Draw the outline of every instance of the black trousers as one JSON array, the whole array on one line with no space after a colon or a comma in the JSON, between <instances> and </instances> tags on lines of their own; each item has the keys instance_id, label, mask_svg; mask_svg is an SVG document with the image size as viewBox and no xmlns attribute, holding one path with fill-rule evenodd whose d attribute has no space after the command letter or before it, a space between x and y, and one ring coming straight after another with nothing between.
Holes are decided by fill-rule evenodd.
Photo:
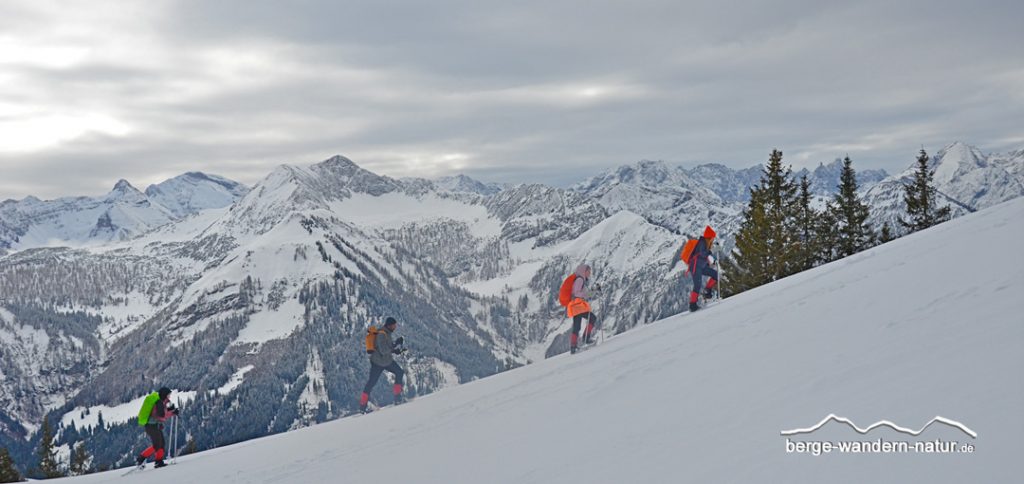
<instances>
[{"instance_id":1,"label":"black trousers","mask_svg":"<svg viewBox=\"0 0 1024 484\"><path fill-rule=\"evenodd\" d=\"M371 366L369 378L364 388L364 393L369 394L374 386L375 386L381 375L385 370L391 373L395 376L395 384L403 384L404 371L396 362L392 361L392 363L385 367L380 366L371 363Z\"/></svg>"},{"instance_id":2,"label":"black trousers","mask_svg":"<svg viewBox=\"0 0 1024 484\"><path fill-rule=\"evenodd\" d=\"M578 335L581 329L583 320L587 319L588 323L597 326L597 317L590 312L579 314L573 317L573 323L572 334Z\"/></svg>"},{"instance_id":3,"label":"black trousers","mask_svg":"<svg viewBox=\"0 0 1024 484\"><path fill-rule=\"evenodd\" d=\"M164 437L161 429L160 424L149 423L144 426L145 432L151 441L154 451L159 451L164 449L165 443Z\"/></svg>"}]
</instances>

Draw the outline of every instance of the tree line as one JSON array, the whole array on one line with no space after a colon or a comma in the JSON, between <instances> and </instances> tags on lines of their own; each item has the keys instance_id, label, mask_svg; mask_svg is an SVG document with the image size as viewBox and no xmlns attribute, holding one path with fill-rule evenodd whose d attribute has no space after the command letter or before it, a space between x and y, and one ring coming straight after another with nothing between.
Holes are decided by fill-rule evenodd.
<instances>
[{"instance_id":1,"label":"tree line","mask_svg":"<svg viewBox=\"0 0 1024 484\"><path fill-rule=\"evenodd\" d=\"M723 260L727 283L723 288L730 296L819 265L846 257L898 237L927 228L950 219L950 207L938 205L937 190L933 185L934 169L930 167L928 154L923 148L918 155L912 180L904 185L904 200L906 215L898 218L899 227L891 227L887 221L878 230L869 223L870 210L859 195L856 174L849 156L845 156L837 193L820 208L815 207L806 175L796 180L791 167L782 165L783 153L777 149L771 152L768 162L763 168L759 183L750 189L751 196L731 254Z\"/></svg>"}]
</instances>

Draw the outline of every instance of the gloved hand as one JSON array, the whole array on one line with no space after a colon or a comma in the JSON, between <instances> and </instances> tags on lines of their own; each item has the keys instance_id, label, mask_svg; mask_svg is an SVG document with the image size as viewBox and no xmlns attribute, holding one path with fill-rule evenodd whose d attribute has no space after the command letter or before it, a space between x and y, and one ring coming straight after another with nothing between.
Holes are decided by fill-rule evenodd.
<instances>
[{"instance_id":1,"label":"gloved hand","mask_svg":"<svg viewBox=\"0 0 1024 484\"><path fill-rule=\"evenodd\" d=\"M715 260L714 256L709 254L707 258L709 266L710 265L715 265Z\"/></svg>"},{"instance_id":2,"label":"gloved hand","mask_svg":"<svg viewBox=\"0 0 1024 484\"><path fill-rule=\"evenodd\" d=\"M406 350L405 348L396 348L393 350L393 354L399 355L403 354Z\"/></svg>"},{"instance_id":3,"label":"gloved hand","mask_svg":"<svg viewBox=\"0 0 1024 484\"><path fill-rule=\"evenodd\" d=\"M403 345L404 341L404 337L397 337L399 338L395 339L394 343L396 346L400 346Z\"/></svg>"},{"instance_id":4,"label":"gloved hand","mask_svg":"<svg viewBox=\"0 0 1024 484\"><path fill-rule=\"evenodd\" d=\"M169 411L175 416L179 416L180 412L180 409L176 408L173 408Z\"/></svg>"}]
</instances>

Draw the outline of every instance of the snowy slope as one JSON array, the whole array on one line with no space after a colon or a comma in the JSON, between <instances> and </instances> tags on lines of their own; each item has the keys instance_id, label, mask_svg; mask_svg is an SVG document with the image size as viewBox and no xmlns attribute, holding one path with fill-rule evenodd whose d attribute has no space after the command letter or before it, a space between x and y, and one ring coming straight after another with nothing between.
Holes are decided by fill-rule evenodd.
<instances>
[{"instance_id":1,"label":"snowy slope","mask_svg":"<svg viewBox=\"0 0 1024 484\"><path fill-rule=\"evenodd\" d=\"M182 458L178 466L120 478L120 471L75 478L68 482L225 483L296 482L497 483L572 482L1014 482L1022 475L1024 384L1022 380L1024 329L1018 318L1024 308L1024 264L993 257L977 258L957 268L960 285L945 284L950 265L981 240L996 254L1016 250L1024 232L1024 200L1018 199L742 294L697 314L682 314L609 339L604 345L576 356L564 355L437 393L379 413L342 420ZM865 426L884 419L916 430L938 415L961 422L977 433L976 439L942 425L925 429L922 440L956 440L977 446L974 454L787 454L782 430L812 426L831 412ZM829 424L817 435L834 440L915 440L883 427L862 436L843 426Z\"/></svg>"}]
</instances>

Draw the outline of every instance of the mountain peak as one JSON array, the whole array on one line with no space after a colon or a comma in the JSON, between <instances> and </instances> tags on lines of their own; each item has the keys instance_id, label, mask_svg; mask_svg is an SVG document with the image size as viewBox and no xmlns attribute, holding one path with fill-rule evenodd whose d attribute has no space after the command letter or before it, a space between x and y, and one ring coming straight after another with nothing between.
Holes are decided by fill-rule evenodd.
<instances>
[{"instance_id":1,"label":"mountain peak","mask_svg":"<svg viewBox=\"0 0 1024 484\"><path fill-rule=\"evenodd\" d=\"M145 195L124 179L120 179L114 186L105 198L107 201L124 200L132 203L144 201L148 198Z\"/></svg>"},{"instance_id":2,"label":"mountain peak","mask_svg":"<svg viewBox=\"0 0 1024 484\"><path fill-rule=\"evenodd\" d=\"M148 187L145 192L146 196L171 211L175 216L180 218L207 209L224 207L230 205L249 192L249 188L243 184L218 176L195 171L191 171Z\"/></svg>"},{"instance_id":3,"label":"mountain peak","mask_svg":"<svg viewBox=\"0 0 1024 484\"><path fill-rule=\"evenodd\" d=\"M316 167L333 168L337 168L341 167L346 168L360 168L357 164L350 159L344 156L337 154L321 162L314 165Z\"/></svg>"},{"instance_id":4,"label":"mountain peak","mask_svg":"<svg viewBox=\"0 0 1024 484\"><path fill-rule=\"evenodd\" d=\"M121 192L129 191L133 191L138 192L138 190L133 186L125 179L120 179L113 187L112 191L123 191Z\"/></svg>"}]
</instances>

